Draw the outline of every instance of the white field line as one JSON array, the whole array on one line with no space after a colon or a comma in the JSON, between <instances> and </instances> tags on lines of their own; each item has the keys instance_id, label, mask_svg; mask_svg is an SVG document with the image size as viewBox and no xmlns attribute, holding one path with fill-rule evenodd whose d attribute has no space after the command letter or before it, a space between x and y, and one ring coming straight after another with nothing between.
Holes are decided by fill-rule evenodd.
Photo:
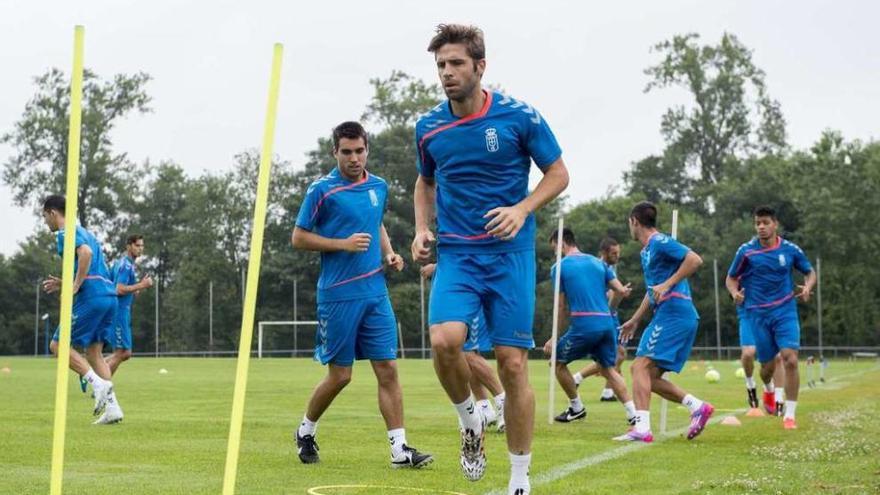
<instances>
[{"instance_id":1,"label":"white field line","mask_svg":"<svg viewBox=\"0 0 880 495\"><path fill-rule=\"evenodd\" d=\"M649 447L651 444L639 442L633 442L620 447L609 450L568 463L556 467L532 477L531 484L534 487L554 482L582 469L624 456L634 451ZM880 370L880 365L872 368L830 378L827 383L835 382L845 378L853 377ZM687 431L688 427L684 427L668 433L664 436L655 437L654 443L659 443L682 434ZM708 424L714 424L720 422L726 417L744 413L747 409L736 409L733 413L717 416L710 420ZM484 495L504 495L507 491L503 489L497 489L488 492ZM823 388L809 388L800 390L801 394Z\"/></svg>"}]
</instances>

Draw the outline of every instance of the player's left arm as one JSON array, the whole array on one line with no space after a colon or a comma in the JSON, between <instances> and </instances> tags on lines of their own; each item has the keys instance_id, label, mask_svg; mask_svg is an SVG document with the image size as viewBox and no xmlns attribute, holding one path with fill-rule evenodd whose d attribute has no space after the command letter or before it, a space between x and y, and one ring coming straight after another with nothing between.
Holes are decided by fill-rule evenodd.
<instances>
[{"instance_id":1,"label":"player's left arm","mask_svg":"<svg viewBox=\"0 0 880 495\"><path fill-rule=\"evenodd\" d=\"M815 287L817 280L817 276L815 271L803 251L798 247L796 247L794 257L794 267L806 276L803 285L798 285L799 292L795 294L801 301L805 303L809 302L813 288Z\"/></svg>"},{"instance_id":2,"label":"player's left arm","mask_svg":"<svg viewBox=\"0 0 880 495\"><path fill-rule=\"evenodd\" d=\"M404 268L404 261L401 255L395 253L385 226L382 224L380 228L380 243L383 259L388 266L399 272Z\"/></svg>"},{"instance_id":3,"label":"player's left arm","mask_svg":"<svg viewBox=\"0 0 880 495\"><path fill-rule=\"evenodd\" d=\"M514 238L522 227L529 215L542 207L560 195L567 188L569 181L569 175L564 160L560 157L547 167L543 169L544 175L533 192L514 206L494 208L485 214L483 218L492 218L484 227L490 235L503 240L510 240Z\"/></svg>"},{"instance_id":4,"label":"player's left arm","mask_svg":"<svg viewBox=\"0 0 880 495\"><path fill-rule=\"evenodd\" d=\"M87 277L93 254L91 248L86 244L82 244L76 248L76 253L78 262L77 271L73 283L73 293L76 294Z\"/></svg>"},{"instance_id":5,"label":"player's left arm","mask_svg":"<svg viewBox=\"0 0 880 495\"><path fill-rule=\"evenodd\" d=\"M689 250L685 256L678 269L667 280L660 284L654 286L649 289L653 291L654 299L658 301L673 287L678 283L694 274L703 263L702 259L696 252Z\"/></svg>"}]
</instances>

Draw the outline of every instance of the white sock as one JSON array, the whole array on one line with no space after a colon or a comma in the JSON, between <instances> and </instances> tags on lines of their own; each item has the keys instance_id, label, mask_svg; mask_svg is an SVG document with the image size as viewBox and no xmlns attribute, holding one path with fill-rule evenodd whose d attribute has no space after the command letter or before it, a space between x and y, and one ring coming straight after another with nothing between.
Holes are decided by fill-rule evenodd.
<instances>
[{"instance_id":1,"label":"white sock","mask_svg":"<svg viewBox=\"0 0 880 495\"><path fill-rule=\"evenodd\" d=\"M461 426L466 429L471 429L478 435L482 430L482 422L480 417L476 411L476 405L471 395L465 401L459 404L454 404L459 416Z\"/></svg>"},{"instance_id":2,"label":"white sock","mask_svg":"<svg viewBox=\"0 0 880 495\"><path fill-rule=\"evenodd\" d=\"M797 403L797 401L787 400L786 399L784 407L784 419L795 419L795 414Z\"/></svg>"},{"instance_id":3,"label":"white sock","mask_svg":"<svg viewBox=\"0 0 880 495\"><path fill-rule=\"evenodd\" d=\"M503 408L505 400L506 397L504 392L502 392L494 397L494 401L496 408L496 410L500 410L499 411Z\"/></svg>"},{"instance_id":4,"label":"white sock","mask_svg":"<svg viewBox=\"0 0 880 495\"><path fill-rule=\"evenodd\" d=\"M318 423L317 421L311 421L304 415L301 423L299 427L298 432L301 437L308 435L315 435Z\"/></svg>"},{"instance_id":5,"label":"white sock","mask_svg":"<svg viewBox=\"0 0 880 495\"><path fill-rule=\"evenodd\" d=\"M608 388L604 388L601 397L606 399L614 397L614 393L612 389Z\"/></svg>"},{"instance_id":6,"label":"white sock","mask_svg":"<svg viewBox=\"0 0 880 495\"><path fill-rule=\"evenodd\" d=\"M485 412L489 411L491 408L490 402L488 399L484 399L476 402L477 406L478 406Z\"/></svg>"},{"instance_id":7,"label":"white sock","mask_svg":"<svg viewBox=\"0 0 880 495\"><path fill-rule=\"evenodd\" d=\"M772 381L768 384L764 384L764 391L770 393L774 393L775 391L775 387L773 382Z\"/></svg>"},{"instance_id":8,"label":"white sock","mask_svg":"<svg viewBox=\"0 0 880 495\"><path fill-rule=\"evenodd\" d=\"M681 403L687 407L692 414L701 408L704 402L688 393L684 398Z\"/></svg>"},{"instance_id":9,"label":"white sock","mask_svg":"<svg viewBox=\"0 0 880 495\"><path fill-rule=\"evenodd\" d=\"M780 403L784 401L784 389L782 388L776 388L775 391L775 402Z\"/></svg>"},{"instance_id":10,"label":"white sock","mask_svg":"<svg viewBox=\"0 0 880 495\"><path fill-rule=\"evenodd\" d=\"M746 386L748 389L752 389L752 390L756 388L756 383L754 377L750 376L745 378Z\"/></svg>"},{"instance_id":11,"label":"white sock","mask_svg":"<svg viewBox=\"0 0 880 495\"><path fill-rule=\"evenodd\" d=\"M387 433L390 444L392 457L395 457L401 453L403 447L406 443L405 428L398 428L396 429L388 430Z\"/></svg>"},{"instance_id":12,"label":"white sock","mask_svg":"<svg viewBox=\"0 0 880 495\"><path fill-rule=\"evenodd\" d=\"M96 374L92 368L90 368L84 376L84 377L88 383L94 386L103 386L105 381L101 377Z\"/></svg>"},{"instance_id":13,"label":"white sock","mask_svg":"<svg viewBox=\"0 0 880 495\"><path fill-rule=\"evenodd\" d=\"M636 416L636 411L634 403L635 402L631 400L623 404L624 407L626 412L627 420Z\"/></svg>"},{"instance_id":14,"label":"white sock","mask_svg":"<svg viewBox=\"0 0 880 495\"><path fill-rule=\"evenodd\" d=\"M517 455L509 452L509 456L511 465L511 474L509 484L509 492L511 493L518 488L523 488L530 489L529 474L529 470L531 458L531 453L523 455Z\"/></svg>"},{"instance_id":15,"label":"white sock","mask_svg":"<svg viewBox=\"0 0 880 495\"><path fill-rule=\"evenodd\" d=\"M573 378L576 385L579 385L584 379L584 378L580 372L575 372L577 373L573 374Z\"/></svg>"},{"instance_id":16,"label":"white sock","mask_svg":"<svg viewBox=\"0 0 880 495\"><path fill-rule=\"evenodd\" d=\"M650 411L644 410L637 410L635 415L636 421L634 427L637 432L642 433L646 433L650 431Z\"/></svg>"},{"instance_id":17,"label":"white sock","mask_svg":"<svg viewBox=\"0 0 880 495\"><path fill-rule=\"evenodd\" d=\"M582 411L584 407L581 400L579 396L574 397L576 398L570 400L570 408L571 408L573 412L578 412Z\"/></svg>"}]
</instances>

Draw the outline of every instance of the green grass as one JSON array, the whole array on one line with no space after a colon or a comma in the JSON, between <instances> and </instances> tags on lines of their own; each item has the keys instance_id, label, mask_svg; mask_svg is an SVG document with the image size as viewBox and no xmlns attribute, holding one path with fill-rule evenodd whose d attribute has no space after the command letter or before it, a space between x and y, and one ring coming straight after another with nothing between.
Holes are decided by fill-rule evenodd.
<instances>
[{"instance_id":1,"label":"green grass","mask_svg":"<svg viewBox=\"0 0 880 495\"><path fill-rule=\"evenodd\" d=\"M585 422L550 426L546 424L547 366L534 360L530 367L538 401L532 472L533 494L806 493L880 493L880 423L875 418L880 401L880 370L874 362L834 362L828 371L831 380L817 390L801 391L798 431L783 431L777 418L742 418L742 427L712 425L695 442L673 435L651 445L626 447L609 440L626 429L620 404L597 402L601 382L590 378L581 388L589 413ZM374 488L319 491L325 495L435 493L483 494L506 487L508 464L503 435L488 435L489 468L483 480L470 484L458 471L456 418L427 361L405 360L400 362L410 443L437 456L435 464L422 471L390 470L384 426L376 406L375 381L367 364L357 363L353 381L321 420L318 434L323 462L308 467L298 463L290 434L300 418L308 395L324 369L308 359L252 360L238 477L237 494L303 494L317 485L376 485L421 488L421 492ZM114 383L126 415L122 425L103 427L91 426L91 399L80 393L74 377L70 378L64 485L66 494L216 494L221 490L235 367L233 359L165 359L137 358L123 365ZM0 495L48 492L54 399L54 360L0 357L0 367L11 367L11 373L0 373ZM714 386L703 381L704 365L691 362L675 380L697 396L710 400L724 414L744 407L743 381L733 378L733 363L716 363L723 380ZM605 453L614 458L578 469L552 482L547 476L565 465ZM687 425L687 413L679 405L670 405L670 431ZM652 419L657 433L660 401L654 401ZM564 395L557 391L557 410L564 408ZM158 368L168 368L168 375L157 374Z\"/></svg>"}]
</instances>

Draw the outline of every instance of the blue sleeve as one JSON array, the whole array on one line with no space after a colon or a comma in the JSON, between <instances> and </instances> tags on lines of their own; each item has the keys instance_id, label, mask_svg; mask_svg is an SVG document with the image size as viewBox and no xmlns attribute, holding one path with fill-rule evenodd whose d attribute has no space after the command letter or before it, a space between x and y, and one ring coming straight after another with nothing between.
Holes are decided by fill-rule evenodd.
<instances>
[{"instance_id":1,"label":"blue sleeve","mask_svg":"<svg viewBox=\"0 0 880 495\"><path fill-rule=\"evenodd\" d=\"M615 273L608 263L604 264L605 270L605 281L606 285L609 283L613 280L617 278Z\"/></svg>"},{"instance_id":2,"label":"blue sleeve","mask_svg":"<svg viewBox=\"0 0 880 495\"><path fill-rule=\"evenodd\" d=\"M793 244L793 264L795 268L800 272L805 275L813 271L813 268L809 260L801 248Z\"/></svg>"},{"instance_id":3,"label":"blue sleeve","mask_svg":"<svg viewBox=\"0 0 880 495\"><path fill-rule=\"evenodd\" d=\"M738 250L729 268L728 272L728 276L732 278L739 278L744 271L747 259L745 255L745 247L741 246Z\"/></svg>"},{"instance_id":4,"label":"blue sleeve","mask_svg":"<svg viewBox=\"0 0 880 495\"><path fill-rule=\"evenodd\" d=\"M523 134L525 137L525 148L535 163L541 170L545 170L553 163L560 158L562 151L553 133L545 119L541 116L537 110L531 109L533 113L530 114L526 112L522 113L525 130Z\"/></svg>"},{"instance_id":5,"label":"blue sleeve","mask_svg":"<svg viewBox=\"0 0 880 495\"><path fill-rule=\"evenodd\" d=\"M296 222L296 226L309 231L313 231L315 227L320 221L320 211L319 207L321 195L319 185L314 182L307 190L299 211Z\"/></svg>"},{"instance_id":6,"label":"blue sleeve","mask_svg":"<svg viewBox=\"0 0 880 495\"><path fill-rule=\"evenodd\" d=\"M57 252L59 256L63 256L63 252L65 235L65 231L58 231L56 235L57 243ZM85 237L77 230L75 236L75 249L87 243Z\"/></svg>"},{"instance_id":7,"label":"blue sleeve","mask_svg":"<svg viewBox=\"0 0 880 495\"><path fill-rule=\"evenodd\" d=\"M123 280L126 280L125 285L133 285L137 283L137 281L134 269L134 265L130 263L125 263L125 271Z\"/></svg>"},{"instance_id":8,"label":"blue sleeve","mask_svg":"<svg viewBox=\"0 0 880 495\"><path fill-rule=\"evenodd\" d=\"M419 130L419 126L417 125L415 134L417 158L417 168L420 176L427 178L433 178L436 166L435 163L427 149L427 141L422 141L423 138Z\"/></svg>"},{"instance_id":9,"label":"blue sleeve","mask_svg":"<svg viewBox=\"0 0 880 495\"><path fill-rule=\"evenodd\" d=\"M660 253L667 257L676 261L683 261L690 250L689 248L671 237L667 237L665 242L661 242L657 243Z\"/></svg>"},{"instance_id":10,"label":"blue sleeve","mask_svg":"<svg viewBox=\"0 0 880 495\"><path fill-rule=\"evenodd\" d=\"M120 260L116 260L110 267L109 274L110 272L110 277L112 282L118 284L119 282Z\"/></svg>"},{"instance_id":11,"label":"blue sleeve","mask_svg":"<svg viewBox=\"0 0 880 495\"><path fill-rule=\"evenodd\" d=\"M56 249L57 253L59 256L63 256L64 234L62 231L60 231L56 233Z\"/></svg>"}]
</instances>

